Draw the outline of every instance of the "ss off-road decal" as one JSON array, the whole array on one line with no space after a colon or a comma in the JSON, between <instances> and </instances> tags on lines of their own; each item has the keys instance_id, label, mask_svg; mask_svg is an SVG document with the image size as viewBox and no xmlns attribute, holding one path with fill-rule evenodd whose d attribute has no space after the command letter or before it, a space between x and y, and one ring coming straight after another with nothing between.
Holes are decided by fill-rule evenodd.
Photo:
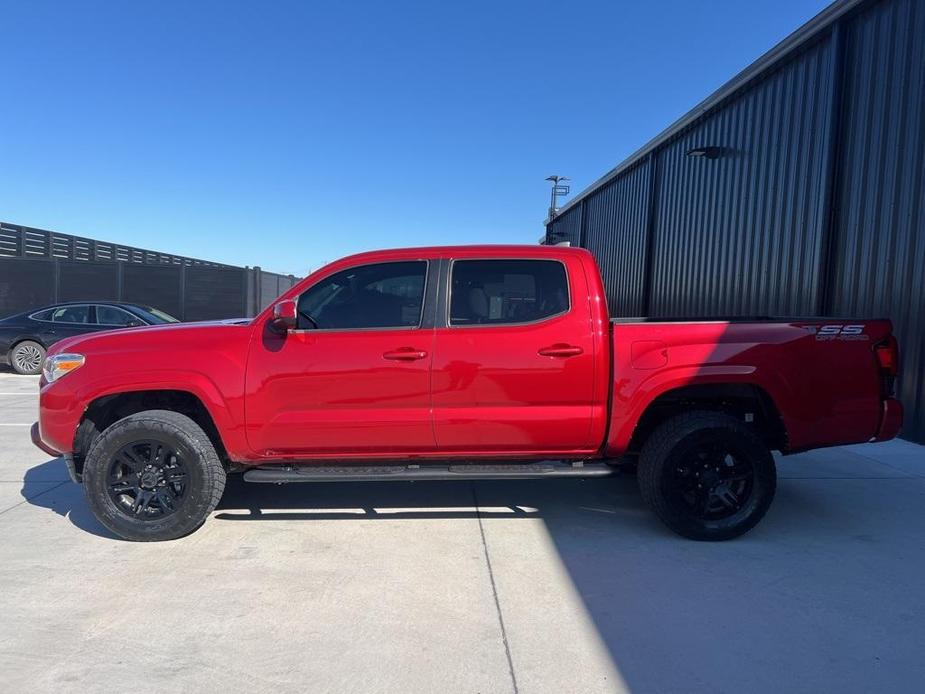
<instances>
[{"instance_id":1,"label":"ss off-road decal","mask_svg":"<svg viewBox=\"0 0 925 694\"><path fill-rule=\"evenodd\" d=\"M863 333L865 326L860 324L827 324L819 326L809 325L804 328L809 332L815 335L817 341L829 341L833 340L852 341L865 341L869 340L869 336Z\"/></svg>"}]
</instances>

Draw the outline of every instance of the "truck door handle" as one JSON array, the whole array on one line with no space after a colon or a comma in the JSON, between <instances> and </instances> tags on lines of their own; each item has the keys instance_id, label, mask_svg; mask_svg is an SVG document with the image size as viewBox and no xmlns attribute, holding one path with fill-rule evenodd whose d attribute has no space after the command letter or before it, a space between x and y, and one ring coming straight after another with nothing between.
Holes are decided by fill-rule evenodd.
<instances>
[{"instance_id":1,"label":"truck door handle","mask_svg":"<svg viewBox=\"0 0 925 694\"><path fill-rule=\"evenodd\" d=\"M413 349L415 348L406 347L388 351L383 354L383 358L390 360L409 361L420 360L426 358L428 354L426 351Z\"/></svg>"},{"instance_id":2,"label":"truck door handle","mask_svg":"<svg viewBox=\"0 0 925 694\"><path fill-rule=\"evenodd\" d=\"M578 346L561 343L558 343L553 345L539 349L538 354L542 356L559 357L569 357L579 355L583 353L583 349Z\"/></svg>"}]
</instances>

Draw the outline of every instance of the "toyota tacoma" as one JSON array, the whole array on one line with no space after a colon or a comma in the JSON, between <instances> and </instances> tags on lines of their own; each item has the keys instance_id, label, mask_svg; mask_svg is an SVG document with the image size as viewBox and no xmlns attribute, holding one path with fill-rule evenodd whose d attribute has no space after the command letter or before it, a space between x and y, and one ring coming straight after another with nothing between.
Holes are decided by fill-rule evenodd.
<instances>
[{"instance_id":1,"label":"toyota tacoma","mask_svg":"<svg viewBox=\"0 0 925 694\"><path fill-rule=\"evenodd\" d=\"M130 540L168 540L197 530L219 503L228 474L241 474L247 482L278 483L365 480L495 479L605 476L622 464L635 467L642 496L670 529L691 539L724 541L750 530L770 508L776 485L774 450L789 454L813 448L891 439L901 428L902 406L894 396L899 353L889 320L809 318L610 319L601 275L590 252L568 247L474 246L376 251L345 258L314 272L249 322L174 324L110 331L65 339L50 349L40 384L40 414L31 436L50 455L63 455L74 480L83 482L90 509L106 528Z\"/></svg>"}]
</instances>

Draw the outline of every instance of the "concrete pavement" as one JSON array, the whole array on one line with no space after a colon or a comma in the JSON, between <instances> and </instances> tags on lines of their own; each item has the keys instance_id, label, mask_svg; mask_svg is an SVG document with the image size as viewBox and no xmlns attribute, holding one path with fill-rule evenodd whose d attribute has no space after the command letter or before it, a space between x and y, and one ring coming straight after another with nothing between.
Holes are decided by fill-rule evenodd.
<instances>
[{"instance_id":1,"label":"concrete pavement","mask_svg":"<svg viewBox=\"0 0 925 694\"><path fill-rule=\"evenodd\" d=\"M674 536L641 504L633 478L515 482L369 483L267 486L232 480L216 514L194 535L171 543L137 544L114 539L88 512L81 488L69 482L62 461L50 459L29 443L28 426L35 419L36 379L4 373L0 376L0 691L95 691L117 687L136 691L315 692L635 692L920 691L925 677L925 448L902 442L829 449L779 460L780 492L767 518L745 538L722 544L693 543Z\"/></svg>"}]
</instances>

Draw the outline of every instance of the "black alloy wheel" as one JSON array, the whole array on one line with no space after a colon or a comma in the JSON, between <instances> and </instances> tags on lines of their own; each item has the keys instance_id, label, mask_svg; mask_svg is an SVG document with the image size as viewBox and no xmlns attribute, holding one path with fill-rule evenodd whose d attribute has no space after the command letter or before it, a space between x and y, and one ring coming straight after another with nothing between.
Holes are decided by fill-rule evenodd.
<instances>
[{"instance_id":1,"label":"black alloy wheel","mask_svg":"<svg viewBox=\"0 0 925 694\"><path fill-rule=\"evenodd\" d=\"M121 447L111 462L108 477L108 493L117 508L129 517L144 520L159 519L176 512L184 502L188 484L188 473L186 464L181 453L170 443L154 440L145 440L127 444Z\"/></svg>"},{"instance_id":2,"label":"black alloy wheel","mask_svg":"<svg viewBox=\"0 0 925 694\"><path fill-rule=\"evenodd\" d=\"M693 447L673 468L672 479L672 489L677 503L687 508L690 514L702 520L718 520L732 516L745 506L754 489L755 469L748 457L724 441L713 438Z\"/></svg>"},{"instance_id":3,"label":"black alloy wheel","mask_svg":"<svg viewBox=\"0 0 925 694\"><path fill-rule=\"evenodd\" d=\"M650 434L640 453L637 476L642 496L666 525L680 535L697 540L727 540L741 535L753 528L768 511L776 490L776 469L770 449L756 428L727 413L711 411L691 411L666 420Z\"/></svg>"},{"instance_id":4,"label":"black alloy wheel","mask_svg":"<svg viewBox=\"0 0 925 694\"><path fill-rule=\"evenodd\" d=\"M189 534L201 526L218 504L225 485L226 472L214 443L199 424L186 415L166 410L146 410L128 416L110 425L92 441L83 463L82 477L90 509L102 525L118 536L132 541L158 541L178 539Z\"/></svg>"}]
</instances>

